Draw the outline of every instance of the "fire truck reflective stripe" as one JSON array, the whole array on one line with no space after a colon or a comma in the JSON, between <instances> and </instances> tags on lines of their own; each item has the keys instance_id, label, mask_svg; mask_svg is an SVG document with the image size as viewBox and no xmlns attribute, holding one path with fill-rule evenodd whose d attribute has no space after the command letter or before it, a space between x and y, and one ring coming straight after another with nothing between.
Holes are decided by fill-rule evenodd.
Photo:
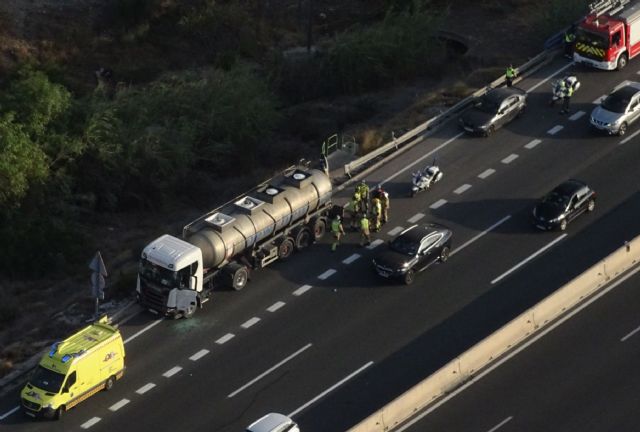
<instances>
[{"instance_id":1,"label":"fire truck reflective stripe","mask_svg":"<svg viewBox=\"0 0 640 432\"><path fill-rule=\"evenodd\" d=\"M604 58L605 54L605 52L603 49L594 47L584 43L579 42L575 44L575 50L582 53L589 54L600 57L600 58Z\"/></svg>"}]
</instances>

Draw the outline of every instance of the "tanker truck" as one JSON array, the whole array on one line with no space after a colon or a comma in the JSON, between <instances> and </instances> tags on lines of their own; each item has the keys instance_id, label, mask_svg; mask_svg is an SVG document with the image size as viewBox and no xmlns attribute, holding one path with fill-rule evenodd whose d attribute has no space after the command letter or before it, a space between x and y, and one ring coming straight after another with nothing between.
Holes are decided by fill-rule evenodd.
<instances>
[{"instance_id":1,"label":"tanker truck","mask_svg":"<svg viewBox=\"0 0 640 432\"><path fill-rule=\"evenodd\" d=\"M180 238L166 234L154 240L143 249L139 266L136 291L138 300L142 306L156 313L174 317L191 317L194 312L211 298L213 290L222 287L240 290L247 284L251 270L262 268L280 259L286 259L296 250L302 250L323 236L326 231L331 208L332 185L329 176L322 171L299 165L290 167L279 175L263 183L259 186L198 218L184 227Z\"/></svg>"}]
</instances>

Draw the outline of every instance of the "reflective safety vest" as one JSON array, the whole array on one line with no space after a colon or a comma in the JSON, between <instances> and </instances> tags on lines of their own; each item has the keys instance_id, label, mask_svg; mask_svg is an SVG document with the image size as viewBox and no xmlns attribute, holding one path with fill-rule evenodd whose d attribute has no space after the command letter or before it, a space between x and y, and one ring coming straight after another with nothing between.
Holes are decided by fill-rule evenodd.
<instances>
[{"instance_id":1,"label":"reflective safety vest","mask_svg":"<svg viewBox=\"0 0 640 432\"><path fill-rule=\"evenodd\" d=\"M571 33L565 33L564 39L566 43L572 43L575 39L576 38L575 34Z\"/></svg>"},{"instance_id":2,"label":"reflective safety vest","mask_svg":"<svg viewBox=\"0 0 640 432\"><path fill-rule=\"evenodd\" d=\"M331 228L332 232L337 233L341 232L341 221L336 219L334 219L331 224Z\"/></svg>"},{"instance_id":3,"label":"reflective safety vest","mask_svg":"<svg viewBox=\"0 0 640 432\"><path fill-rule=\"evenodd\" d=\"M369 230L369 219L366 217L362 217L360 221L361 228L363 231L368 230Z\"/></svg>"},{"instance_id":4,"label":"reflective safety vest","mask_svg":"<svg viewBox=\"0 0 640 432\"><path fill-rule=\"evenodd\" d=\"M508 68L507 69L505 75L508 78L514 78L516 73L515 74L515 69L511 67L510 67Z\"/></svg>"},{"instance_id":5,"label":"reflective safety vest","mask_svg":"<svg viewBox=\"0 0 640 432\"><path fill-rule=\"evenodd\" d=\"M381 212L382 207L380 199L376 198L375 197L372 201L372 203L374 207L374 211L378 216Z\"/></svg>"},{"instance_id":6,"label":"reflective safety vest","mask_svg":"<svg viewBox=\"0 0 640 432\"><path fill-rule=\"evenodd\" d=\"M571 97L573 94L574 90L572 86L565 86L565 94L567 97Z\"/></svg>"}]
</instances>

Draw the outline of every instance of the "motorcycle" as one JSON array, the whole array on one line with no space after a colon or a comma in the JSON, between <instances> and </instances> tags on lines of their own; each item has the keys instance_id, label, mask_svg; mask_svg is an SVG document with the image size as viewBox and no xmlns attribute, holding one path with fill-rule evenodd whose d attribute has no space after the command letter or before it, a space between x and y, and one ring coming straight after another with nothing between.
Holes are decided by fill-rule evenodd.
<instances>
[{"instance_id":1,"label":"motorcycle","mask_svg":"<svg viewBox=\"0 0 640 432\"><path fill-rule=\"evenodd\" d=\"M556 102L563 99L565 95L565 90L566 86L572 86L574 94L580 87L580 83L576 76L568 76L552 82L552 97L549 103L550 106L554 106ZM564 87L560 84L564 81Z\"/></svg>"},{"instance_id":2,"label":"motorcycle","mask_svg":"<svg viewBox=\"0 0 640 432\"><path fill-rule=\"evenodd\" d=\"M412 182L411 197L415 196L418 192L422 191L427 190L434 184L441 180L443 176L443 173L438 166L434 164L427 166L422 170L412 173Z\"/></svg>"}]
</instances>

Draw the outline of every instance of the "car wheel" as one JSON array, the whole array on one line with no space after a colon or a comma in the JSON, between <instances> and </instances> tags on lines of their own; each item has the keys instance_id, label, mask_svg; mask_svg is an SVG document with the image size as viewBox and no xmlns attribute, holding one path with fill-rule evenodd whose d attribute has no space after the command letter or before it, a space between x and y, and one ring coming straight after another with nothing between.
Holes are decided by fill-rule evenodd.
<instances>
[{"instance_id":1,"label":"car wheel","mask_svg":"<svg viewBox=\"0 0 640 432\"><path fill-rule=\"evenodd\" d=\"M409 285L413 283L414 281L415 276L414 271L410 269L410 270L407 271L404 276L403 281L406 285Z\"/></svg>"},{"instance_id":2,"label":"car wheel","mask_svg":"<svg viewBox=\"0 0 640 432\"><path fill-rule=\"evenodd\" d=\"M443 263L447 261L449 257L450 251L449 247L448 246L444 246L441 251L439 257L439 261Z\"/></svg>"},{"instance_id":3,"label":"car wheel","mask_svg":"<svg viewBox=\"0 0 640 432\"><path fill-rule=\"evenodd\" d=\"M560 223L559 228L561 231L565 231L567 227L567 223L566 219L563 219Z\"/></svg>"},{"instance_id":4,"label":"car wheel","mask_svg":"<svg viewBox=\"0 0 640 432\"><path fill-rule=\"evenodd\" d=\"M615 68L619 71L625 68L627 64L627 58L625 54L622 54L619 58L617 62L617 68Z\"/></svg>"},{"instance_id":5,"label":"car wheel","mask_svg":"<svg viewBox=\"0 0 640 432\"><path fill-rule=\"evenodd\" d=\"M623 136L626 132L627 127L627 123L625 122L623 122L620 126L618 131L618 135L621 136Z\"/></svg>"},{"instance_id":6,"label":"car wheel","mask_svg":"<svg viewBox=\"0 0 640 432\"><path fill-rule=\"evenodd\" d=\"M53 418L56 420L60 420L63 416L65 411L65 407L62 405L55 411L54 416Z\"/></svg>"},{"instance_id":7,"label":"car wheel","mask_svg":"<svg viewBox=\"0 0 640 432\"><path fill-rule=\"evenodd\" d=\"M588 201L587 209L590 213L591 212L595 209L595 200L592 199Z\"/></svg>"},{"instance_id":8,"label":"car wheel","mask_svg":"<svg viewBox=\"0 0 640 432\"><path fill-rule=\"evenodd\" d=\"M519 111L517 115L517 117L521 117L524 113L526 109L526 105L523 105L521 109Z\"/></svg>"},{"instance_id":9,"label":"car wheel","mask_svg":"<svg viewBox=\"0 0 640 432\"><path fill-rule=\"evenodd\" d=\"M115 381L115 377L113 376L111 376L106 380L105 385L105 390L108 391L112 389L114 385Z\"/></svg>"},{"instance_id":10,"label":"car wheel","mask_svg":"<svg viewBox=\"0 0 640 432\"><path fill-rule=\"evenodd\" d=\"M486 137L490 137L495 131L495 127L494 125L490 125L486 131L485 134Z\"/></svg>"}]
</instances>

